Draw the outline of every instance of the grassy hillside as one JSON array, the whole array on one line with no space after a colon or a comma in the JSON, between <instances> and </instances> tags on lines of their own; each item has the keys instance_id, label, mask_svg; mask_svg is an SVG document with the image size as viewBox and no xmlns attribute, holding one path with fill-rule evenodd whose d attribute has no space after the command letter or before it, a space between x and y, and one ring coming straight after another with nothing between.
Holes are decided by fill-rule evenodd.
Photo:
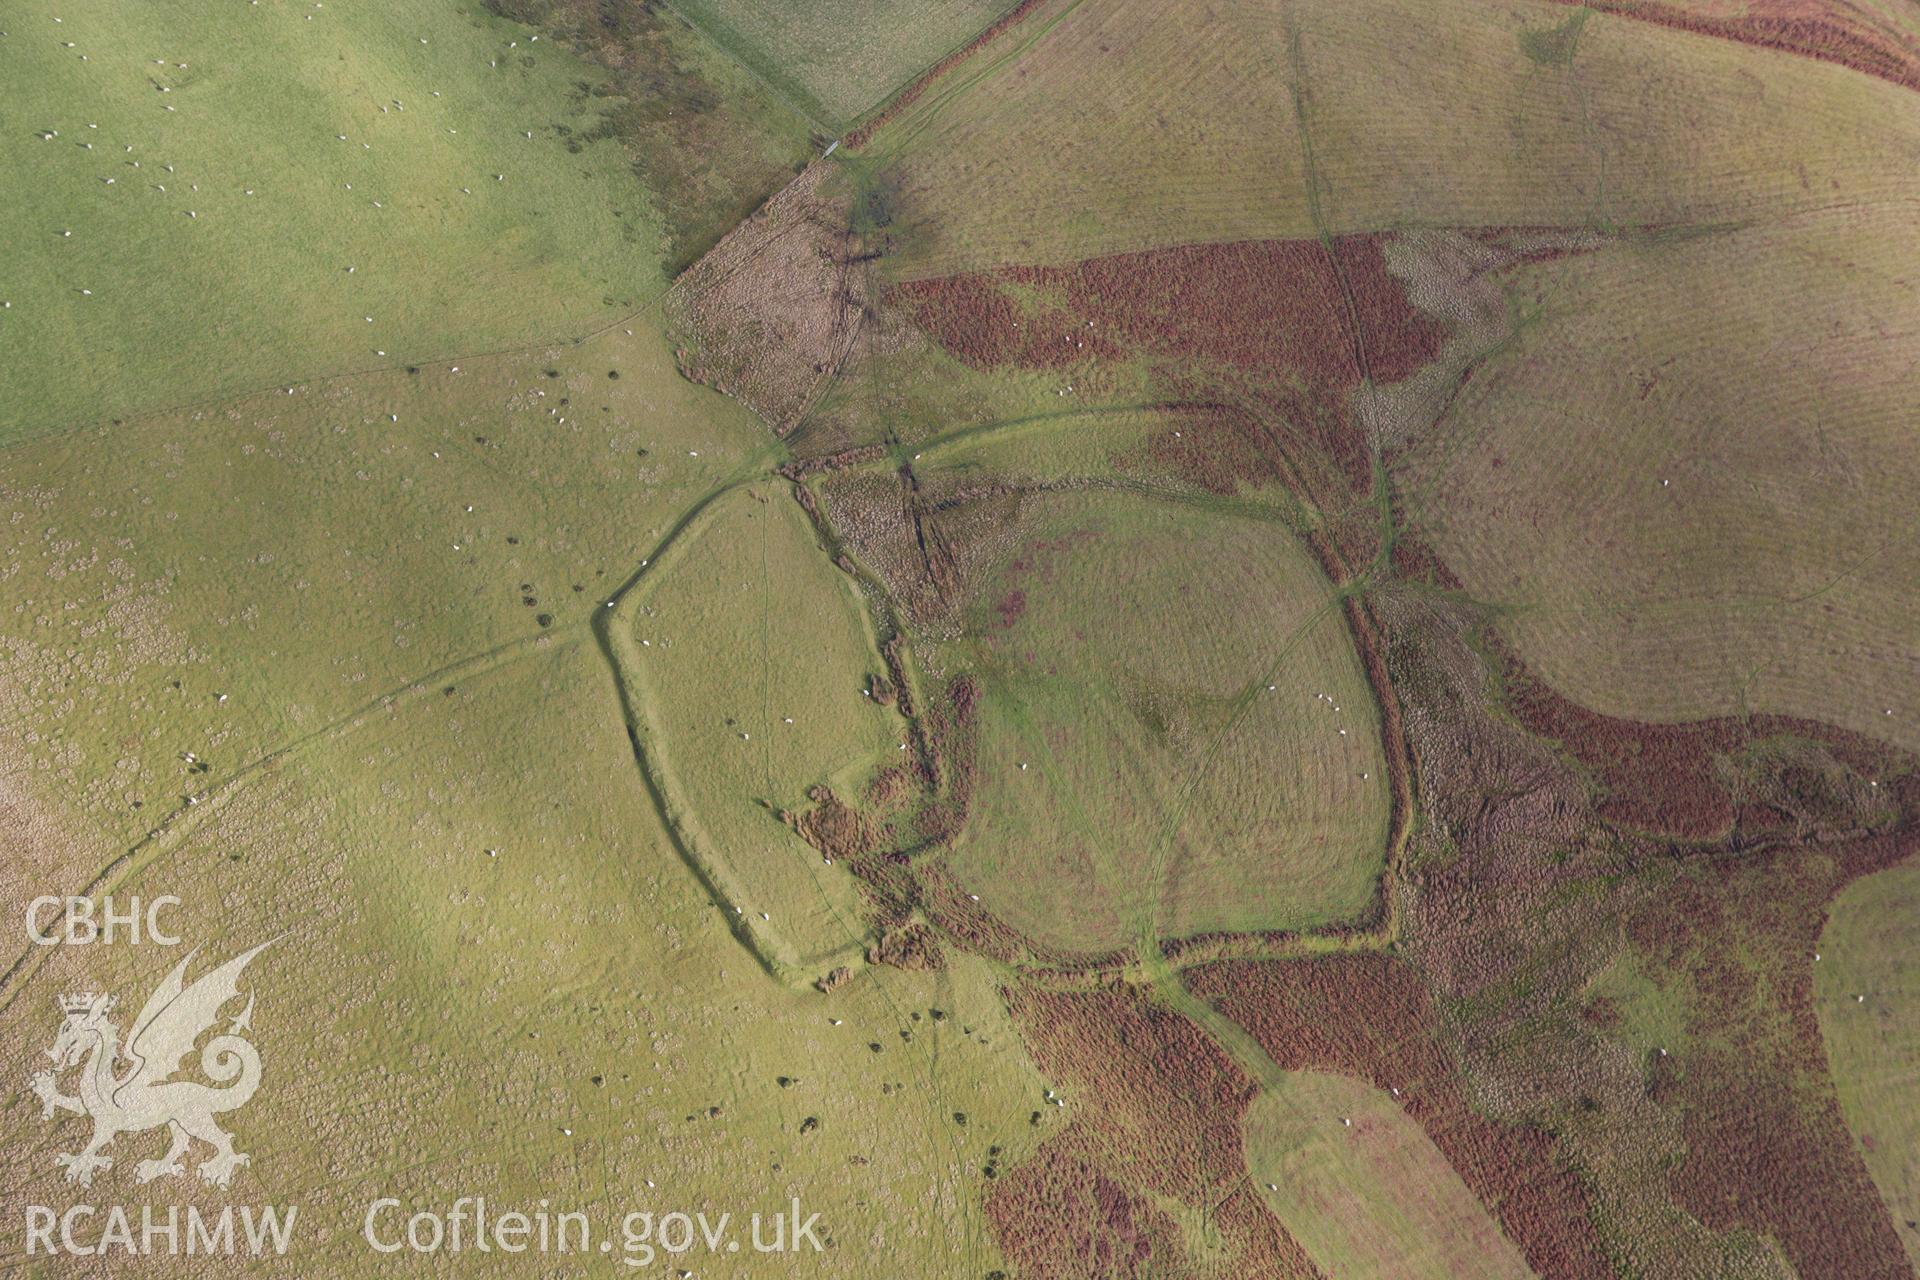
<instances>
[{"instance_id":1,"label":"grassy hillside","mask_svg":"<svg viewBox=\"0 0 1920 1280\"><path fill-rule=\"evenodd\" d=\"M1909 584L1920 570L1920 544L1907 498L1915 483L1912 358L1920 316L1897 262L1919 228L1902 205L1777 218L1751 227L1607 248L1534 267L1513 288L1514 305L1531 317L1513 342L1489 359L1406 467L1409 521L1434 543L1471 592L1508 610L1502 629L1551 683L1579 702L1611 715L1668 722L1760 710L1823 720L1911 748L1920 747L1920 686L1911 639L1920 623Z\"/></svg>"},{"instance_id":2,"label":"grassy hillside","mask_svg":"<svg viewBox=\"0 0 1920 1280\"><path fill-rule=\"evenodd\" d=\"M620 651L632 663L626 673L645 715L659 788L689 853L728 891L769 959L802 984L859 954L866 932L857 885L846 866L830 867L778 820L781 811L806 808L808 789L822 784L851 792L878 767L897 763L906 721L865 695L868 680L883 667L861 599L852 582L819 551L806 517L776 483L728 491L658 566L659 580L637 596L631 613L616 624L632 633Z\"/></svg>"},{"instance_id":3,"label":"grassy hillside","mask_svg":"<svg viewBox=\"0 0 1920 1280\"><path fill-rule=\"evenodd\" d=\"M1 493L14 608L4 614L0 693L43 781L39 796L115 842L131 842L191 796L235 780L288 744L344 729L412 688L434 689L548 636L583 635L596 608L664 538L676 515L763 446L755 425L725 400L679 382L657 332L637 323L577 347L354 377L13 448Z\"/></svg>"},{"instance_id":4,"label":"grassy hillside","mask_svg":"<svg viewBox=\"0 0 1920 1280\"><path fill-rule=\"evenodd\" d=\"M367 1202L384 1194L442 1208L457 1194L486 1194L499 1209L549 1204L587 1210L613 1239L627 1211L734 1213L772 1213L798 1195L832 1247L778 1258L790 1275L880 1277L939 1272L957 1257L983 1273L1001 1264L978 1207L989 1146L1019 1158L1046 1132L1027 1123L1046 1083L1026 1059L986 972L971 960L930 975L883 969L833 997L765 981L661 834L635 770L601 659L589 644L558 641L455 691L402 706L359 733L303 751L114 887L183 897L176 923L214 959L278 934L247 974L264 1077L258 1104L228 1117L239 1148L252 1156L235 1196L299 1204L298 1264L311 1275L391 1275L392 1262L358 1240ZM0 1015L17 1132L3 1171L8 1185L65 1196L52 1155L74 1148L83 1120L40 1126L24 1082L48 1040L50 995L92 981L140 1001L162 974L152 948L67 949ZM117 1186L164 1138L125 1136L95 1195ZM460 1266L476 1275L524 1275L525 1257L466 1252ZM160 1258L160 1274L242 1274L243 1263ZM727 1261L696 1251L679 1263L702 1271Z\"/></svg>"},{"instance_id":5,"label":"grassy hillside","mask_svg":"<svg viewBox=\"0 0 1920 1280\"><path fill-rule=\"evenodd\" d=\"M1920 866L1911 862L1859 880L1838 898L1820 939L1821 959L1815 968L1816 1006L1841 1106L1910 1257L1920 1267L1920 1230L1910 1225L1920 1214L1920 1069L1920 1038L1915 1035L1914 1010L1920 991L1913 957L1915 921L1920 918Z\"/></svg>"},{"instance_id":6,"label":"grassy hillside","mask_svg":"<svg viewBox=\"0 0 1920 1280\"><path fill-rule=\"evenodd\" d=\"M1152 936L1313 926L1361 914L1372 899L1385 839L1388 797L1376 713L1334 594L1303 552L1272 526L1121 498L1054 498L1020 522L978 594L967 649L987 688L978 770L979 808L955 855L955 872L992 909L1035 936L1069 948L1100 951Z\"/></svg>"},{"instance_id":7,"label":"grassy hillside","mask_svg":"<svg viewBox=\"0 0 1920 1280\"><path fill-rule=\"evenodd\" d=\"M241 12L192 0L129 8L84 2L14 7L0 49L0 112L13 124L0 139L0 164L10 175L0 212L16 250L0 268L0 442L325 375L383 369L578 336L641 307L664 287L662 198L635 177L617 113L626 105L609 76L524 27L451 0L401 8L344 0L326 8L271 0ZM655 76L652 91L669 95L692 92L687 77Z\"/></svg>"}]
</instances>

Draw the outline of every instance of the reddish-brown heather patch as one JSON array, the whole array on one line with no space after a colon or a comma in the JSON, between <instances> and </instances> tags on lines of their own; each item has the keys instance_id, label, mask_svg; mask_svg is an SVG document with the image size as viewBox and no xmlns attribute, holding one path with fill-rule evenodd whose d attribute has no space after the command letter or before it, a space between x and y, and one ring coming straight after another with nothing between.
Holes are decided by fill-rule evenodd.
<instances>
[{"instance_id":1,"label":"reddish-brown heather patch","mask_svg":"<svg viewBox=\"0 0 1920 1280\"><path fill-rule=\"evenodd\" d=\"M1285 466L1274 431L1263 426L1253 414L1237 406L1222 403L1168 404L1158 411L1168 424L1151 438L1145 450L1146 457L1158 467L1174 473L1205 492L1223 497L1272 480ZM1124 473L1136 469L1134 458L1122 453L1111 460Z\"/></svg>"},{"instance_id":2,"label":"reddish-brown heather patch","mask_svg":"<svg viewBox=\"0 0 1920 1280\"><path fill-rule=\"evenodd\" d=\"M1197 482L1213 487L1230 483L1249 457L1263 460L1256 476L1271 478L1277 431L1293 434L1329 453L1356 489L1370 484L1368 443L1347 412L1347 395L1366 380L1396 382L1437 358L1448 335L1444 324L1411 306L1399 282L1388 271L1378 235L1352 235L1331 240L1303 239L1191 245L1092 258L1069 266L1015 266L895 285L889 299L906 307L923 330L958 358L977 367L1065 368L1086 360L1125 357L1146 360L1174 385L1204 399L1210 379L1249 399L1249 410L1199 420L1194 440L1167 435L1155 443L1167 461L1198 466ZM1227 452L1226 460L1208 456L1210 442Z\"/></svg>"},{"instance_id":3,"label":"reddish-brown heather patch","mask_svg":"<svg viewBox=\"0 0 1920 1280\"><path fill-rule=\"evenodd\" d=\"M792 487L795 499L817 528L822 522L822 517L815 494L806 485L796 481ZM843 570L852 573L851 564L842 558L838 562Z\"/></svg>"},{"instance_id":4,"label":"reddish-brown heather patch","mask_svg":"<svg viewBox=\"0 0 1920 1280\"><path fill-rule=\"evenodd\" d=\"M1593 7L1606 12L1673 28L1830 62L1911 89L1920 89L1920 45L1909 35L1874 21L1856 5L1835 0L1747 0L1743 13L1708 13L1699 11L1703 6L1645 0L1597 0Z\"/></svg>"},{"instance_id":5,"label":"reddish-brown heather patch","mask_svg":"<svg viewBox=\"0 0 1920 1280\"><path fill-rule=\"evenodd\" d=\"M827 857L837 861L854 859L876 847L880 840L880 833L860 812L842 801L826 786L816 786L808 792L814 808L792 819L795 831L810 845Z\"/></svg>"},{"instance_id":6,"label":"reddish-brown heather patch","mask_svg":"<svg viewBox=\"0 0 1920 1280\"><path fill-rule=\"evenodd\" d=\"M869 809L883 814L891 812L911 797L917 784L916 774L909 767L896 765L882 769L869 780L863 790L863 801Z\"/></svg>"},{"instance_id":7,"label":"reddish-brown heather patch","mask_svg":"<svg viewBox=\"0 0 1920 1280\"><path fill-rule=\"evenodd\" d=\"M1213 1210L1212 1223L1225 1245L1242 1261L1242 1267L1233 1273L1251 1280L1281 1280L1287 1276L1303 1280L1316 1280L1323 1275L1299 1244L1267 1208L1249 1181L1243 1179Z\"/></svg>"},{"instance_id":8,"label":"reddish-brown heather patch","mask_svg":"<svg viewBox=\"0 0 1920 1280\"><path fill-rule=\"evenodd\" d=\"M1396 580L1431 585L1450 591L1463 591L1464 586L1462 582L1427 543L1412 535L1402 532L1395 535L1391 550L1391 567Z\"/></svg>"},{"instance_id":9,"label":"reddish-brown heather patch","mask_svg":"<svg viewBox=\"0 0 1920 1280\"><path fill-rule=\"evenodd\" d=\"M1083 1127L1077 1126L1045 1143L1038 1154L998 1181L987 1199L986 1210L1002 1249L1019 1276L1047 1280L1138 1280L1169 1274L1183 1260L1179 1228L1171 1217L1102 1172L1110 1163Z\"/></svg>"},{"instance_id":10,"label":"reddish-brown heather patch","mask_svg":"<svg viewBox=\"0 0 1920 1280\"><path fill-rule=\"evenodd\" d=\"M1620 719L1587 709L1556 692L1497 641L1488 646L1503 667L1507 707L1527 730L1558 742L1566 752L1592 771L1605 791L1597 812L1605 820L1682 840L1712 840L1726 837L1737 821L1746 836L1791 823L1791 816L1738 793L1724 761L1756 743L1775 738L1796 738L1820 743L1837 761L1867 776L1891 770L1895 754L1871 739L1813 721L1767 715L1715 719L1679 724L1658 724Z\"/></svg>"},{"instance_id":11,"label":"reddish-brown heather patch","mask_svg":"<svg viewBox=\"0 0 1920 1280\"><path fill-rule=\"evenodd\" d=\"M1673 1096L1684 1112L1688 1157L1670 1178L1676 1200L1710 1228L1723 1231L1739 1226L1766 1232L1779 1242L1803 1280L1907 1280L1914 1274L1885 1205L1855 1151L1850 1133L1832 1097L1808 1098L1783 1063L1755 1062L1744 1054L1715 1049L1686 1067Z\"/></svg>"},{"instance_id":12,"label":"reddish-brown heather patch","mask_svg":"<svg viewBox=\"0 0 1920 1280\"><path fill-rule=\"evenodd\" d=\"M1119 350L1071 313L1046 304L1027 309L1003 288L1004 276L966 275L896 285L896 293L913 308L914 321L945 349L976 369L1009 366L1043 369L1066 368L1090 357L1115 358Z\"/></svg>"},{"instance_id":13,"label":"reddish-brown heather patch","mask_svg":"<svg viewBox=\"0 0 1920 1280\"><path fill-rule=\"evenodd\" d=\"M1004 269L1005 278L1064 296L1069 311L1093 325L1092 332L1133 352L1268 372L1294 371L1309 385L1352 386L1365 375L1380 383L1400 380L1437 357L1448 333L1442 324L1411 307L1400 283L1387 271L1381 237L1371 234L1336 237L1329 245L1315 238L1190 245L1089 259L1069 267L1022 266Z\"/></svg>"},{"instance_id":14,"label":"reddish-brown heather patch","mask_svg":"<svg viewBox=\"0 0 1920 1280\"><path fill-rule=\"evenodd\" d=\"M1229 961L1197 967L1186 974L1188 986L1246 1028L1280 1067L1291 1070L1326 1069L1361 1078L1393 1096L1421 1127L1525 1254L1530 1265L1542 1278L1612 1276L1590 1220L1586 1195L1576 1176L1557 1160L1553 1138L1536 1128L1496 1124L1469 1107L1455 1063L1439 1039L1437 1018L1417 974L1405 963L1378 954L1295 961Z\"/></svg>"},{"instance_id":15,"label":"reddish-brown heather patch","mask_svg":"<svg viewBox=\"0 0 1920 1280\"><path fill-rule=\"evenodd\" d=\"M935 971L945 967L944 954L932 931L924 925L917 922L886 930L867 952L868 963L880 964L911 971Z\"/></svg>"},{"instance_id":16,"label":"reddish-brown heather patch","mask_svg":"<svg viewBox=\"0 0 1920 1280\"><path fill-rule=\"evenodd\" d=\"M1854 1147L1830 1081L1824 1042L1813 1002L1813 956L1833 897L1851 880L1909 858L1920 848L1920 834L1910 823L1889 832L1826 844L1818 850L1789 845L1759 853L1714 854L1711 876L1689 876L1647 898L1627 924L1628 937L1654 963L1656 980L1691 991L1690 1034L1699 1047L1680 1061L1662 1060L1653 1087L1682 1112L1687 1156L1670 1180L1681 1205L1715 1230L1743 1226L1776 1238L1803 1280L1908 1276L1912 1273L1888 1212ZM1909 776L1888 783L1904 813L1920 803L1920 785Z\"/></svg>"},{"instance_id":17,"label":"reddish-brown heather patch","mask_svg":"<svg viewBox=\"0 0 1920 1280\"><path fill-rule=\"evenodd\" d=\"M1143 1216L1137 1207L1163 1198L1209 1212L1237 1277L1308 1277L1317 1274L1303 1250L1248 1193L1241 1140L1245 1109L1257 1091L1253 1083L1200 1027L1124 987L1072 993L1021 987L1003 993L1038 1067L1072 1098L1073 1126L1048 1142L989 1197L988 1210L1005 1253L1033 1275L1099 1277L1147 1273L1101 1269L1102 1260L1154 1261L1153 1275L1192 1276L1196 1268L1172 1219ZM1123 1217L1074 1211L1078 1198L1088 1194L1080 1165L1109 1183L1108 1203L1131 1206ZM1087 1224L1102 1223L1115 1238L1104 1251Z\"/></svg>"},{"instance_id":18,"label":"reddish-brown heather patch","mask_svg":"<svg viewBox=\"0 0 1920 1280\"><path fill-rule=\"evenodd\" d=\"M1596 1028L1609 1030L1619 1027L1621 1023L1621 1016L1617 1002L1610 997L1602 995L1593 998L1580 1007L1579 1014L1583 1021Z\"/></svg>"},{"instance_id":19,"label":"reddish-brown heather patch","mask_svg":"<svg viewBox=\"0 0 1920 1280\"><path fill-rule=\"evenodd\" d=\"M1207 1203L1244 1174L1241 1128L1245 1110L1257 1088L1213 1039L1188 1019L1124 989L1072 993L1017 987L1004 994L1040 1071L1075 1097L1076 1115L1085 1111L1110 1139L1124 1142L1134 1157L1134 1175L1153 1192L1196 1205Z\"/></svg>"},{"instance_id":20,"label":"reddish-brown heather patch","mask_svg":"<svg viewBox=\"0 0 1920 1280\"><path fill-rule=\"evenodd\" d=\"M887 668L889 678L896 691L900 713L910 718L916 714L911 687L906 678L903 653L903 639L897 631L887 637L880 648Z\"/></svg>"},{"instance_id":21,"label":"reddish-brown heather patch","mask_svg":"<svg viewBox=\"0 0 1920 1280\"><path fill-rule=\"evenodd\" d=\"M1067 266L1015 266L895 285L892 292L911 306L923 329L960 358L986 367L1037 362L1040 366L1121 352L1273 373L1295 373L1310 387L1356 386L1364 375L1378 382L1398 381L1437 357L1448 333L1442 324L1411 307L1401 285L1387 270L1378 235L1338 236L1330 247L1315 238L1179 246L1089 259ZM1018 285L1063 305L1040 304L1038 321L1030 320L1007 285Z\"/></svg>"}]
</instances>

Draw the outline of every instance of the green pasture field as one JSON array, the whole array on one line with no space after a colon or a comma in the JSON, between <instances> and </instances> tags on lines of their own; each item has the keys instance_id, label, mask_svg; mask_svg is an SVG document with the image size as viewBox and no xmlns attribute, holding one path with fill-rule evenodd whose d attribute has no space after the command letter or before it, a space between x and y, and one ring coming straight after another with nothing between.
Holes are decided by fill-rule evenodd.
<instances>
[{"instance_id":1,"label":"green pasture field","mask_svg":"<svg viewBox=\"0 0 1920 1280\"><path fill-rule=\"evenodd\" d=\"M678 515L768 447L763 430L731 401L680 381L657 328L638 320L578 346L337 379L198 410L15 445L0 483L0 544L12 607L0 612L0 696L27 800L73 838L34 844L29 860L40 877L75 886L187 803L271 769L286 746L351 732L397 699L432 696L548 637L585 636L594 613L671 533Z\"/></svg>"},{"instance_id":2,"label":"green pasture field","mask_svg":"<svg viewBox=\"0 0 1920 1280\"><path fill-rule=\"evenodd\" d=\"M186 0L139 6L36 0L10 8L0 50L1 223L10 239L0 282L0 443L331 374L372 371L575 337L640 308L664 287L661 200L633 175L620 143L590 140L619 101L602 97L607 76L529 29L454 0L395 6L345 0L322 6L277 0L236 7Z\"/></svg>"},{"instance_id":3,"label":"green pasture field","mask_svg":"<svg viewBox=\"0 0 1920 1280\"><path fill-rule=\"evenodd\" d=\"M830 996L767 981L663 835L633 761L603 658L585 636L556 637L443 695L410 701L358 731L305 748L112 883L114 893L181 896L173 924L205 948L193 971L276 937L247 972L263 1078L258 1103L227 1118L251 1165L236 1174L235 1199L299 1205L299 1233L288 1263L306 1274L392 1276L395 1264L358 1238L368 1203L382 1195L443 1212L457 1195L484 1195L498 1209L583 1208L607 1234L627 1211L732 1213L744 1241L747 1215L803 1202L829 1247L778 1259L790 1275L891 1277L1003 1266L981 1212L989 1147L1017 1161L1068 1116L1049 1107L1040 1127L1028 1123L1047 1086L1026 1057L984 966L963 956L939 974L876 969ZM134 1009L182 953L146 947L62 948L0 1007L8 1134L6 1185L39 1203L66 1204L54 1153L78 1146L84 1119L43 1126L25 1084L59 1022L54 996L86 986L116 990ZM132 1195L131 1164L160 1152L163 1134L123 1135L93 1195ZM524 1275L527 1257L467 1251L456 1259L463 1274ZM164 1257L141 1264L159 1275L229 1274L233 1263ZM696 1253L679 1265L703 1271L729 1261ZM156 1182L144 1194L193 1196Z\"/></svg>"},{"instance_id":4,"label":"green pasture field","mask_svg":"<svg viewBox=\"0 0 1920 1280\"><path fill-rule=\"evenodd\" d=\"M7 610L0 617L0 697L10 758L5 809L34 839L0 881L11 903L53 889L181 897L181 930L218 958L278 935L251 973L271 1105L235 1123L249 1195L291 1201L334 1243L352 1240L371 1197L575 1200L600 1218L631 1210L770 1211L801 1195L831 1248L793 1261L795 1274L877 1276L1001 1264L981 1210L989 1148L1020 1160L1049 1129L1028 1122L1043 1092L982 964L958 955L938 974L871 969L833 996L769 979L737 937L733 903L698 877L658 806L679 785L808 959L858 943L848 883L811 880L790 921L774 859L817 862L755 799L795 806L811 781L853 784L899 737L859 690L874 661L863 605L820 550L774 467L780 451L744 409L679 377L648 298L664 283L658 222L616 147L565 148L552 135L586 70L491 17L450 24L352 9L272 10L274 40L211 54L212 17L149 30L75 9L58 27L99 42L103 72L149 40L176 53L170 97L202 133L147 135L139 96L101 106L98 131L147 145L201 143L194 165L280 155L288 184L281 207L219 253L112 205L168 280L158 342L128 295L86 322L127 345L87 381L10 361L1 404L23 407L0 481ZM0 1006L18 1131L8 1185L59 1195L53 1153L78 1145L74 1127L40 1128L25 1086L58 994L89 984L138 1000L160 978L166 953L100 949L28 956ZM710 631L782 645L738 686L761 716L783 702L806 737L731 772L698 733L729 686ZM254 123L277 139L320 124L350 138L318 173L293 177L298 148L213 122L258 68L284 56L300 74ZM659 705L630 703L617 639L654 622L682 628ZM325 212L335 179L398 216L389 228ZM489 218L457 219L428 193L443 179L492 202ZM657 716L681 771L651 771L634 746ZM187 231L211 230L238 207L206 180ZM386 48L405 115L357 85ZM284 334L201 322L239 306L283 317ZM73 188L65 123L36 163ZM299 43L330 20L367 45ZM333 1261L331 1274L387 1274L384 1257ZM69 354L87 341L73 325L32 340ZM511 1260L467 1255L462 1268L507 1275ZM395 333L384 358L341 355ZM10 326L33 294L8 284ZM454 126L432 104L463 94ZM489 347L586 333L488 356ZM127 1137L123 1162L158 1154ZM333 84L345 53L356 85Z\"/></svg>"},{"instance_id":5,"label":"green pasture field","mask_svg":"<svg viewBox=\"0 0 1920 1280\"><path fill-rule=\"evenodd\" d=\"M1361 1081L1329 1072L1276 1072L1248 1112L1244 1128L1248 1170L1268 1206L1303 1246L1324 1274L1360 1280L1451 1280L1462 1276L1523 1280L1534 1275L1517 1249L1423 1131L1390 1096Z\"/></svg>"},{"instance_id":6,"label":"green pasture field","mask_svg":"<svg viewBox=\"0 0 1920 1280\"><path fill-rule=\"evenodd\" d=\"M1920 1020L1920 966L1916 966L1916 932L1920 930L1920 863L1910 861L1856 881L1836 899L1820 941L1821 960L1815 967L1815 1000L1839 1102L1857 1141L1861 1157L1879 1189L1910 1258L1920 1268L1920 1231L1911 1225L1920 1218Z\"/></svg>"},{"instance_id":7,"label":"green pasture field","mask_svg":"<svg viewBox=\"0 0 1920 1280\"><path fill-rule=\"evenodd\" d=\"M779 821L779 813L811 808L806 791L820 783L852 798L875 769L899 763L907 729L902 716L865 695L869 676L884 671L865 604L852 579L834 567L786 486L776 482L739 486L718 499L659 566L659 578L618 624L629 630L630 678L646 713L660 789L689 849L728 887L754 936L771 939L768 955L804 983L858 956L867 933L856 884L845 866L832 866Z\"/></svg>"},{"instance_id":8,"label":"green pasture field","mask_svg":"<svg viewBox=\"0 0 1920 1280\"><path fill-rule=\"evenodd\" d=\"M994 549L998 566L971 597L969 636L956 647L985 684L975 814L952 855L955 872L988 908L1035 936L1067 949L1100 950L1211 930L1301 929L1358 916L1372 900L1383 860L1389 804L1374 705L1333 590L1284 525L1118 494L1089 493L1037 499Z\"/></svg>"}]
</instances>

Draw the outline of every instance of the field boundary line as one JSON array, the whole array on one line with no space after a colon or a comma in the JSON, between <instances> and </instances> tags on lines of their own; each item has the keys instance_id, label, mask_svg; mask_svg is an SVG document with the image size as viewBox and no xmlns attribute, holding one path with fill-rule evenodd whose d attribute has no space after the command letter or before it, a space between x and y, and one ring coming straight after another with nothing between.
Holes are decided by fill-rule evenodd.
<instances>
[{"instance_id":1,"label":"field boundary line","mask_svg":"<svg viewBox=\"0 0 1920 1280\"><path fill-rule=\"evenodd\" d=\"M100 868L78 894L87 897L109 890L171 853L207 819L251 781L316 746L332 742L370 723L376 715L401 709L446 680L480 675L527 656L527 651L550 649L558 654L580 642L580 638L543 631L515 639L431 670L379 695L345 715L255 758L209 789L193 795L162 818L148 833ZM20 990L35 976L52 949L31 944L0 976L0 1014L9 1009Z\"/></svg>"},{"instance_id":2,"label":"field boundary line","mask_svg":"<svg viewBox=\"0 0 1920 1280\"><path fill-rule=\"evenodd\" d=\"M284 379L246 389L99 418L55 424L0 444L0 457L12 451L49 440L67 440L151 425L154 421L185 412L213 410L292 389L317 389L348 379L395 373L411 368L450 363L488 361L550 349L581 346L617 328L641 318L661 305L677 278L659 285L640 305L574 336L539 340L480 351L428 357Z\"/></svg>"},{"instance_id":3,"label":"field boundary line","mask_svg":"<svg viewBox=\"0 0 1920 1280\"><path fill-rule=\"evenodd\" d=\"M795 112L825 136L838 139L839 131L794 99L792 95L775 84L710 29L709 25L696 19L673 0L657 0L660 6L675 16L715 49L776 97L780 104Z\"/></svg>"},{"instance_id":4,"label":"field boundary line","mask_svg":"<svg viewBox=\"0 0 1920 1280\"><path fill-rule=\"evenodd\" d=\"M910 72L863 112L847 131L844 140L850 149L858 149L895 114L909 108L937 80L1026 18L1046 0L1016 0L997 14L982 28L956 42L918 70Z\"/></svg>"}]
</instances>

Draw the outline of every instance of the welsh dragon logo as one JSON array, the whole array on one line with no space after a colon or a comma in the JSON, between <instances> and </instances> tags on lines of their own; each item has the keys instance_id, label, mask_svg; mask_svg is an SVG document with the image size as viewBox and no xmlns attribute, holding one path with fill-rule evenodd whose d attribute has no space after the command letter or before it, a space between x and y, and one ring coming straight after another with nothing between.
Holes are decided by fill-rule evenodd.
<instances>
[{"instance_id":1,"label":"welsh dragon logo","mask_svg":"<svg viewBox=\"0 0 1920 1280\"><path fill-rule=\"evenodd\" d=\"M64 1021L48 1053L56 1069L35 1073L31 1086L43 1105L43 1120L63 1111L92 1118L95 1132L82 1151L55 1156L67 1179L85 1186L114 1163L103 1151L120 1135L167 1126L172 1142L162 1158L141 1160L135 1168L137 1182L185 1174L182 1159L196 1138L214 1149L195 1166L203 1181L224 1187L249 1157L235 1150L232 1138L214 1119L250 1101L261 1080L261 1059L252 1044L240 1035L250 1028L254 998L200 1051L200 1068L219 1088L190 1080L171 1080L203 1035L218 1022L221 1008L240 995L237 982L246 965L272 942L261 944L186 985L184 979L193 951L170 972L144 1004L123 1041L112 1018L116 1003L111 996L89 993L59 998ZM75 1095L62 1094L56 1076L80 1067Z\"/></svg>"}]
</instances>

